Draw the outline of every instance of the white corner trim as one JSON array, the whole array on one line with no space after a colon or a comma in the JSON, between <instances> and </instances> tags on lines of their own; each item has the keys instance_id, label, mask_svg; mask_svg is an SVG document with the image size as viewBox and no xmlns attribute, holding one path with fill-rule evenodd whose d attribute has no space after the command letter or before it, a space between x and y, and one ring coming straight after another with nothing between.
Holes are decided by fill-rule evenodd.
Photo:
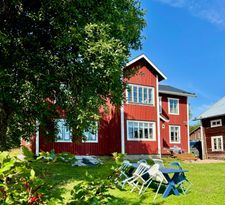
<instances>
[{"instance_id":1,"label":"white corner trim","mask_svg":"<svg viewBox=\"0 0 225 205\"><path fill-rule=\"evenodd\" d=\"M40 124L37 120L36 122L36 133L35 140L36 138L35 143L36 146L35 151L35 155L38 156L39 156L39 139L40 141L39 136L39 126Z\"/></svg>"},{"instance_id":2,"label":"white corner trim","mask_svg":"<svg viewBox=\"0 0 225 205\"><path fill-rule=\"evenodd\" d=\"M160 131L160 120L159 105L159 90L158 79L158 75L156 75L156 107L157 111L156 109L157 115L157 131L158 137L157 135L158 143L158 153L161 159L161 146Z\"/></svg>"},{"instance_id":3,"label":"white corner trim","mask_svg":"<svg viewBox=\"0 0 225 205\"><path fill-rule=\"evenodd\" d=\"M123 101L120 108L121 122L121 153L124 154L125 154L125 142L124 129L125 131L124 126L124 106Z\"/></svg>"},{"instance_id":4,"label":"white corner trim","mask_svg":"<svg viewBox=\"0 0 225 205\"><path fill-rule=\"evenodd\" d=\"M135 58L126 64L126 68L127 67L139 60L143 58L144 59L159 73L165 81L167 78L159 69L160 68L156 68L158 67L152 63L154 62L150 61L150 59L145 55L143 54Z\"/></svg>"},{"instance_id":5,"label":"white corner trim","mask_svg":"<svg viewBox=\"0 0 225 205\"><path fill-rule=\"evenodd\" d=\"M200 130L201 135L201 139L202 153L202 159L205 159L206 155L205 157L205 153L204 140L204 134L203 130L202 121L199 123L201 123Z\"/></svg>"},{"instance_id":6,"label":"white corner trim","mask_svg":"<svg viewBox=\"0 0 225 205\"><path fill-rule=\"evenodd\" d=\"M189 110L188 97L187 100L187 133L188 141L187 139L188 147L188 153L190 153L190 139L189 126Z\"/></svg>"}]
</instances>

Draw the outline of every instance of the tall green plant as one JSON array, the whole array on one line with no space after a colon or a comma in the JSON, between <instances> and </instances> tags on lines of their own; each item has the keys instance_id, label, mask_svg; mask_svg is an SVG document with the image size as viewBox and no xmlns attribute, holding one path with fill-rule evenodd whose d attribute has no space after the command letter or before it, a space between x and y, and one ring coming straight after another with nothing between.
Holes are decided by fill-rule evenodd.
<instances>
[{"instance_id":1,"label":"tall green plant","mask_svg":"<svg viewBox=\"0 0 225 205\"><path fill-rule=\"evenodd\" d=\"M115 105L119 105L123 97L124 84L121 80L122 70L128 59L131 49L141 49L141 30L145 27L144 13L138 0L94 0L90 1L82 0L71 1L53 0L36 0L32 1L14 0L12 1L1 1L0 16L0 112L0 150L6 149L6 135L10 132L17 138L29 138L34 133L36 120L40 122L46 136L52 137L56 132L53 118L59 118L66 113L68 125L73 129L73 136L81 136L84 129L99 118L99 107L109 100ZM123 77L129 77L126 72Z\"/></svg>"}]
</instances>

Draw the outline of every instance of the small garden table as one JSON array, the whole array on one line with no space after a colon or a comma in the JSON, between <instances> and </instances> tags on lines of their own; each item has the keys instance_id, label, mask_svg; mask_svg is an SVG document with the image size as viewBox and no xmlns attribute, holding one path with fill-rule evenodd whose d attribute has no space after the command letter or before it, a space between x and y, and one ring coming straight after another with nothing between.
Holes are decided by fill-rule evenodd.
<instances>
[{"instance_id":1,"label":"small garden table","mask_svg":"<svg viewBox=\"0 0 225 205\"><path fill-rule=\"evenodd\" d=\"M187 172L189 171L181 169L167 168L160 168L159 170L163 173L168 182L167 186L163 194L163 198L166 198L169 194L172 189L175 195L179 195L179 191L177 190L176 185L179 181L179 179L180 173ZM171 178L170 174L173 174Z\"/></svg>"}]
</instances>

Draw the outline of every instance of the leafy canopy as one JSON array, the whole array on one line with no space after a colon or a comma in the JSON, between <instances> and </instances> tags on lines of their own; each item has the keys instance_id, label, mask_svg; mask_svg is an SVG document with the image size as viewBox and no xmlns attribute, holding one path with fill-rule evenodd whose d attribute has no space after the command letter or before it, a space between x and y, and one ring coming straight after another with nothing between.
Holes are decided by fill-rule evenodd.
<instances>
[{"instance_id":1,"label":"leafy canopy","mask_svg":"<svg viewBox=\"0 0 225 205\"><path fill-rule=\"evenodd\" d=\"M55 112L65 110L68 124L72 127L76 135L81 134L83 129L89 126L91 122L99 116L99 107L104 104L108 98L112 104L120 104L124 87L121 78L122 74L121 69L126 63L132 49L141 49L141 30L145 27L144 13L137 0L78 0L74 1L64 0L13 0L11 1L1 1L0 16L0 97L1 135L0 139L2 143L6 137L5 133L14 137L28 137L33 132L36 120L42 123L47 135L52 135L55 131L51 119L60 117L63 112Z\"/></svg>"}]
</instances>

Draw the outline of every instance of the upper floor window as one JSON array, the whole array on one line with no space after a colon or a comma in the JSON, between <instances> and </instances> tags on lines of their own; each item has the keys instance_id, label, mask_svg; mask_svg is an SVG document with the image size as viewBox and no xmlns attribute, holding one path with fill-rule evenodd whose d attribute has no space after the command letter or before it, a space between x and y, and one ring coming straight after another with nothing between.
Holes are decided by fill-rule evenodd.
<instances>
[{"instance_id":1,"label":"upper floor window","mask_svg":"<svg viewBox=\"0 0 225 205\"><path fill-rule=\"evenodd\" d=\"M210 123L211 127L215 127L222 126L222 119L217 119L215 120L211 120Z\"/></svg>"},{"instance_id":2,"label":"upper floor window","mask_svg":"<svg viewBox=\"0 0 225 205\"><path fill-rule=\"evenodd\" d=\"M67 124L66 125L66 120L64 119L59 119L55 121L57 122L56 123L58 130L57 137L57 141L61 141L70 142L71 140L72 133Z\"/></svg>"},{"instance_id":3,"label":"upper floor window","mask_svg":"<svg viewBox=\"0 0 225 205\"><path fill-rule=\"evenodd\" d=\"M212 151L223 151L223 136L213 136L212 138L211 136L211 141Z\"/></svg>"},{"instance_id":4,"label":"upper floor window","mask_svg":"<svg viewBox=\"0 0 225 205\"><path fill-rule=\"evenodd\" d=\"M170 143L180 143L180 126L178 126L170 125L169 127L170 139Z\"/></svg>"},{"instance_id":5,"label":"upper floor window","mask_svg":"<svg viewBox=\"0 0 225 205\"><path fill-rule=\"evenodd\" d=\"M179 115L179 99L173 98L168 98L168 106L169 114L172 114Z\"/></svg>"},{"instance_id":6,"label":"upper floor window","mask_svg":"<svg viewBox=\"0 0 225 205\"><path fill-rule=\"evenodd\" d=\"M154 88L152 87L136 85L129 84L128 86L127 93L127 102L130 103L145 104L150 105L154 105Z\"/></svg>"},{"instance_id":7,"label":"upper floor window","mask_svg":"<svg viewBox=\"0 0 225 205\"><path fill-rule=\"evenodd\" d=\"M127 123L127 139L130 140L155 140L155 124L154 122L144 121L138 121L128 120Z\"/></svg>"}]
</instances>

